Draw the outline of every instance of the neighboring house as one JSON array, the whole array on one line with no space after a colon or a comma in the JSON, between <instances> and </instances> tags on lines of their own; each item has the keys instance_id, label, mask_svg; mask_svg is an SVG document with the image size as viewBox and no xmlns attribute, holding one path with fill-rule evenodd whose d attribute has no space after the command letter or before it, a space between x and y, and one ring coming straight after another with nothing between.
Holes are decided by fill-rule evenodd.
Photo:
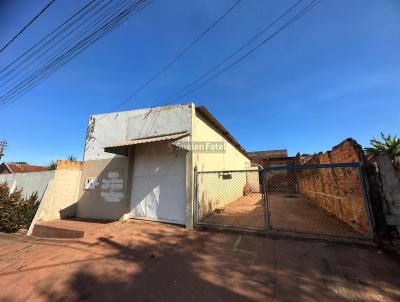
<instances>
[{"instance_id":1,"label":"neighboring house","mask_svg":"<svg viewBox=\"0 0 400 302\"><path fill-rule=\"evenodd\" d=\"M203 107L199 107L192 104L187 104L96 115L90 116L86 140L80 190L76 211L77 217L115 220L127 215L134 218L181 224L191 228L193 221L193 207L195 195L195 171L241 170L250 168L250 160L242 147L216 119Z\"/></svg>"},{"instance_id":2,"label":"neighboring house","mask_svg":"<svg viewBox=\"0 0 400 302\"><path fill-rule=\"evenodd\" d=\"M286 149L281 150L272 150L260 151L248 152L247 154L250 159L253 166L259 166L263 168L278 166L292 165L297 163L299 159L296 157L289 157Z\"/></svg>"},{"instance_id":3,"label":"neighboring house","mask_svg":"<svg viewBox=\"0 0 400 302\"><path fill-rule=\"evenodd\" d=\"M4 174L25 173L46 171L50 170L47 168L49 167L41 166L30 165L25 162L3 162L0 166L0 174Z\"/></svg>"}]
</instances>

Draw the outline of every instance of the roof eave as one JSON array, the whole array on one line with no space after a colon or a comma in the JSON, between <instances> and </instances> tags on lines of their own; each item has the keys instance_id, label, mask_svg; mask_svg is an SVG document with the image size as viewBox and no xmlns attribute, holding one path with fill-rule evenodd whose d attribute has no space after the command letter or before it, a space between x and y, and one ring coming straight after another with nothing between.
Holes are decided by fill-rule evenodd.
<instances>
[{"instance_id":1,"label":"roof eave","mask_svg":"<svg viewBox=\"0 0 400 302\"><path fill-rule=\"evenodd\" d=\"M236 147L246 158L250 160L245 149L239 144L236 140L229 132L204 106L196 106L195 109L199 112L213 125L220 131L222 135L226 137L230 143Z\"/></svg>"}]
</instances>

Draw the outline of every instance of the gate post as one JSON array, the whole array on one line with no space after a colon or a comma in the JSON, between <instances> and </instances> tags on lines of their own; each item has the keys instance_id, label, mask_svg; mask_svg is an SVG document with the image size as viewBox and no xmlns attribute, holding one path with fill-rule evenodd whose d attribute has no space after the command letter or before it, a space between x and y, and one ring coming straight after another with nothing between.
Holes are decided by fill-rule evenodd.
<instances>
[{"instance_id":1,"label":"gate post","mask_svg":"<svg viewBox=\"0 0 400 302\"><path fill-rule=\"evenodd\" d=\"M264 216L264 229L265 233L269 232L270 231L269 214L268 196L267 185L267 171L268 170L264 169L262 171L262 185L263 195L262 193L263 198Z\"/></svg>"},{"instance_id":2,"label":"gate post","mask_svg":"<svg viewBox=\"0 0 400 302\"><path fill-rule=\"evenodd\" d=\"M362 193L363 197L365 211L367 216L368 223L369 239L373 239L374 237L374 223L373 219L369 200L367 190L364 174L363 174L361 166L358 162L356 166L356 167L360 183Z\"/></svg>"},{"instance_id":3,"label":"gate post","mask_svg":"<svg viewBox=\"0 0 400 302\"><path fill-rule=\"evenodd\" d=\"M199 212L198 205L198 172L196 171L194 171L194 205L193 203L194 216L193 214L194 225L198 223L198 210Z\"/></svg>"}]
</instances>

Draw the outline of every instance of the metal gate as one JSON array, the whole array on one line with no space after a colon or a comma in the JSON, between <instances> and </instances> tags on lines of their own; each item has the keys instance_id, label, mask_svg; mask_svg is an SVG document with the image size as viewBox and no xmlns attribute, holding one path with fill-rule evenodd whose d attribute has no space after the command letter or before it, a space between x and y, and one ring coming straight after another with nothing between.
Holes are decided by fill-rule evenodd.
<instances>
[{"instance_id":1,"label":"metal gate","mask_svg":"<svg viewBox=\"0 0 400 302\"><path fill-rule=\"evenodd\" d=\"M310 235L361 238L373 238L373 224L366 192L364 179L359 163L343 163L337 164L303 165L271 167L261 170L219 171L196 172L196 191L194 221L196 226L210 226L222 228L230 228L263 232L281 232L300 233Z\"/></svg>"}]
</instances>

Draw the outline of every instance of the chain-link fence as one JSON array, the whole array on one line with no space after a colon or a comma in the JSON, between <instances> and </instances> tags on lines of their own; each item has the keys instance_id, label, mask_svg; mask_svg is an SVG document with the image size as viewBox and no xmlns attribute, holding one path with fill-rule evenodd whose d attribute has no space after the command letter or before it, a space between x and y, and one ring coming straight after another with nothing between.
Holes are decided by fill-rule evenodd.
<instances>
[{"instance_id":1,"label":"chain-link fence","mask_svg":"<svg viewBox=\"0 0 400 302\"><path fill-rule=\"evenodd\" d=\"M197 172L196 180L195 224L266 231L281 231L344 237L356 237L360 238L372 236L372 223L360 168L357 164L331 164L327 165L273 167L262 170Z\"/></svg>"},{"instance_id":2,"label":"chain-link fence","mask_svg":"<svg viewBox=\"0 0 400 302\"><path fill-rule=\"evenodd\" d=\"M228 171L206 172L198 172L196 177L197 191L195 210L195 224L222 226L260 230L265 230L265 204L262 193L262 172L258 170L248 170L244 171Z\"/></svg>"},{"instance_id":3,"label":"chain-link fence","mask_svg":"<svg viewBox=\"0 0 400 302\"><path fill-rule=\"evenodd\" d=\"M356 165L341 166L329 165L321 165L319 166L302 166L269 168L265 170L265 176L268 205L269 227L273 230L296 232L347 237L368 237L370 233L370 225L368 205L366 201L360 172Z\"/></svg>"}]
</instances>

